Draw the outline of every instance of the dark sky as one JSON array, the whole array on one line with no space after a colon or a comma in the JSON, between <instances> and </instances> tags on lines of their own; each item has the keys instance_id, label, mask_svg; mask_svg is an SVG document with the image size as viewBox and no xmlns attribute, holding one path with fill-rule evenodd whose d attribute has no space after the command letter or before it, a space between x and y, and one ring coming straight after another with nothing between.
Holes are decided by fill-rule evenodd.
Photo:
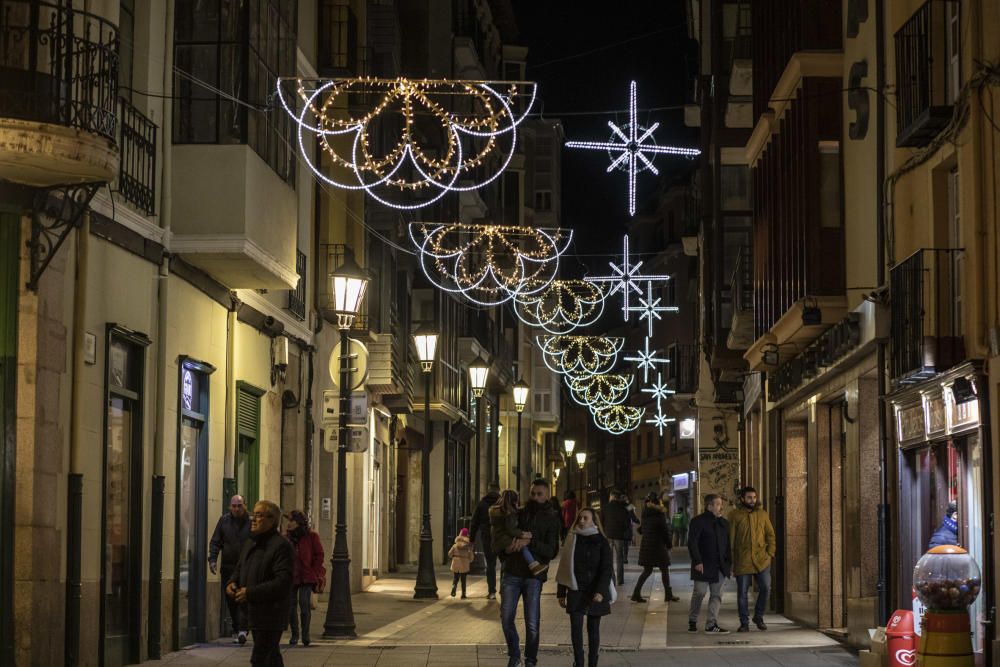
<instances>
[{"instance_id":1,"label":"dark sky","mask_svg":"<svg viewBox=\"0 0 1000 667\"><path fill-rule=\"evenodd\" d=\"M646 111L652 107L683 105L691 84L687 80L689 50L683 0L621 0L614 2L583 0L512 0L519 31L519 43L529 47L527 78L539 83L539 97L535 110L563 121L567 140L608 140L607 120L625 123L628 113L580 115L571 114L627 109L630 80L637 80L640 125L661 122L655 134L657 143L697 147L697 131L684 126L682 110ZM563 225L576 230L575 252L609 254L620 247L628 216L626 175L622 172L605 173L609 162L605 152L563 149ZM638 207L657 190L657 178L647 171L637 179ZM672 162L688 160L659 156L654 164L669 177ZM579 257L594 269L606 266L606 259Z\"/></svg>"}]
</instances>

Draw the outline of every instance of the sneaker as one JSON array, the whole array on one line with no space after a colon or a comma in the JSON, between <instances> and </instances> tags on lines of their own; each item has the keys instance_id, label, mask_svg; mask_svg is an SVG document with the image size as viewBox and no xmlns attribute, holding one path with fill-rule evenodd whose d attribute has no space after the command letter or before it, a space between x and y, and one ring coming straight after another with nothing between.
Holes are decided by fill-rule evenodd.
<instances>
[{"instance_id":1,"label":"sneaker","mask_svg":"<svg viewBox=\"0 0 1000 667\"><path fill-rule=\"evenodd\" d=\"M309 639L303 639L302 642L303 646L306 647L310 646L311 642Z\"/></svg>"},{"instance_id":2,"label":"sneaker","mask_svg":"<svg viewBox=\"0 0 1000 667\"><path fill-rule=\"evenodd\" d=\"M543 564L537 561L530 563L529 565L529 569L532 575L537 576L541 574L546 572L548 568L548 564Z\"/></svg>"},{"instance_id":3,"label":"sneaker","mask_svg":"<svg viewBox=\"0 0 1000 667\"><path fill-rule=\"evenodd\" d=\"M521 662L520 658L509 658L508 662L507 667L521 667Z\"/></svg>"},{"instance_id":4,"label":"sneaker","mask_svg":"<svg viewBox=\"0 0 1000 667\"><path fill-rule=\"evenodd\" d=\"M691 633L695 633L698 631L696 623L692 622L689 622L688 628L688 632Z\"/></svg>"},{"instance_id":5,"label":"sneaker","mask_svg":"<svg viewBox=\"0 0 1000 667\"><path fill-rule=\"evenodd\" d=\"M238 644L242 645L246 644L247 640L247 631L240 631L237 636L237 640Z\"/></svg>"},{"instance_id":6,"label":"sneaker","mask_svg":"<svg viewBox=\"0 0 1000 667\"><path fill-rule=\"evenodd\" d=\"M715 625L710 627L706 627L705 633L710 634L729 634L729 631L717 625Z\"/></svg>"},{"instance_id":7,"label":"sneaker","mask_svg":"<svg viewBox=\"0 0 1000 667\"><path fill-rule=\"evenodd\" d=\"M495 600L496 598L496 594L494 593L490 593L487 595L487 599L490 600Z\"/></svg>"},{"instance_id":8,"label":"sneaker","mask_svg":"<svg viewBox=\"0 0 1000 667\"><path fill-rule=\"evenodd\" d=\"M679 597L675 596L671 590L667 590L665 594L665 601L676 602L680 601Z\"/></svg>"},{"instance_id":9,"label":"sneaker","mask_svg":"<svg viewBox=\"0 0 1000 667\"><path fill-rule=\"evenodd\" d=\"M238 644L240 643L237 635L233 635L232 639L232 643L234 644Z\"/></svg>"},{"instance_id":10,"label":"sneaker","mask_svg":"<svg viewBox=\"0 0 1000 667\"><path fill-rule=\"evenodd\" d=\"M741 633L749 632L749 626L746 624L741 624L736 632Z\"/></svg>"},{"instance_id":11,"label":"sneaker","mask_svg":"<svg viewBox=\"0 0 1000 667\"><path fill-rule=\"evenodd\" d=\"M298 641L298 637L291 637L289 641L289 646L293 646L297 645Z\"/></svg>"},{"instance_id":12,"label":"sneaker","mask_svg":"<svg viewBox=\"0 0 1000 667\"><path fill-rule=\"evenodd\" d=\"M762 617L757 617L752 619L758 630L763 631L767 631L767 626Z\"/></svg>"}]
</instances>

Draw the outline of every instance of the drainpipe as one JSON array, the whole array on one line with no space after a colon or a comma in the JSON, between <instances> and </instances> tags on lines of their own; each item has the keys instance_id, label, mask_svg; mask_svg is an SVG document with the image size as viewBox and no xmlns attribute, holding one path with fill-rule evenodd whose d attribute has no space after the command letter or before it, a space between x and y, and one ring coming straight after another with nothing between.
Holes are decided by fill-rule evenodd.
<instances>
[{"instance_id":1,"label":"drainpipe","mask_svg":"<svg viewBox=\"0 0 1000 667\"><path fill-rule=\"evenodd\" d=\"M886 341L879 339L877 344L878 431L879 447L879 475L880 497L877 515L878 576L877 581L877 611L876 626L886 625L890 612L890 592L891 552L889 490L889 456L890 444L887 426L886 383ZM879 97L876 118L876 140L877 154L876 167L877 197L877 284L881 289L886 279L885 235L886 197L886 101ZM885 0L876 0L875 7L876 42L876 95L882 95L886 85Z\"/></svg>"},{"instance_id":2,"label":"drainpipe","mask_svg":"<svg viewBox=\"0 0 1000 667\"><path fill-rule=\"evenodd\" d=\"M304 477L304 509L306 516L313 520L313 478L314 436L315 426L313 416L313 401L314 363L315 347L311 345L305 349L308 356L308 369L305 406L305 458Z\"/></svg>"},{"instance_id":3,"label":"drainpipe","mask_svg":"<svg viewBox=\"0 0 1000 667\"><path fill-rule=\"evenodd\" d=\"M224 477L223 482L224 496L223 501L228 500L227 496L235 494L235 395L236 391L234 362L235 334L239 301L233 294L231 306L227 314L226 355L226 364L225 381L226 393L225 406Z\"/></svg>"},{"instance_id":4,"label":"drainpipe","mask_svg":"<svg viewBox=\"0 0 1000 667\"><path fill-rule=\"evenodd\" d=\"M147 649L150 659L159 659L161 655L163 534L164 530L163 512L165 488L164 461L166 420L167 347L169 288L169 273L172 209L172 153L170 140L172 124L172 104L164 102L162 106L162 131L158 133L160 140L161 165L160 182L160 225L163 232L163 245L167 249L162 259L157 279L157 331L156 384L155 394L157 398L152 460L153 470L151 494L148 612L147 627ZM172 89L173 71L167 64L173 62L174 0L166 0L164 23L165 34L161 88L165 92Z\"/></svg>"},{"instance_id":5,"label":"drainpipe","mask_svg":"<svg viewBox=\"0 0 1000 667\"><path fill-rule=\"evenodd\" d=\"M82 217L77 235L72 332L73 348L72 362L73 366L70 406L69 472L67 480L67 524L65 633L64 660L67 667L74 667L80 663L80 632L82 589L81 576L83 477L81 470L82 410L81 401L86 391L84 380L84 343L87 296L86 292L89 258L90 214L88 210Z\"/></svg>"}]
</instances>

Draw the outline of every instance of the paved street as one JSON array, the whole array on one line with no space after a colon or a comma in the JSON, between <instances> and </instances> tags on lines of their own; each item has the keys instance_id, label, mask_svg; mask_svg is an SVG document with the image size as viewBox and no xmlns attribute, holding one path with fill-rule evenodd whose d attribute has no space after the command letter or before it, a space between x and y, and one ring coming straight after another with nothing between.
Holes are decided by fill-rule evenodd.
<instances>
[{"instance_id":1,"label":"paved street","mask_svg":"<svg viewBox=\"0 0 1000 667\"><path fill-rule=\"evenodd\" d=\"M383 580L353 598L359 638L354 642L321 640L325 606L313 611L313 641L312 647L288 647L283 651L286 666L354 665L369 666L477 665L484 667L506 666L504 642L498 619L499 603L486 600L485 578L472 578L468 600L448 597L451 575L442 568L437 577L442 599L429 603L412 600L413 574L403 573ZM633 564L628 567L625 584L611 615L602 621L602 665L617 666L676 665L763 667L768 666L817 667L857 665L857 657L826 636L774 615L768 617L769 631L721 636L688 633L686 613L690 586L685 550L675 550L671 578L682 602L665 605L663 588L657 579L648 604L636 604L627 599L639 569ZM540 665L569 665L571 660L568 616L558 606L552 581L543 590ZM201 667L248 664L250 651L227 643L212 643L170 654L158 663L175 667ZM725 597L720 624L733 631L738 626L733 582ZM648 594L652 577L645 587Z\"/></svg>"}]
</instances>

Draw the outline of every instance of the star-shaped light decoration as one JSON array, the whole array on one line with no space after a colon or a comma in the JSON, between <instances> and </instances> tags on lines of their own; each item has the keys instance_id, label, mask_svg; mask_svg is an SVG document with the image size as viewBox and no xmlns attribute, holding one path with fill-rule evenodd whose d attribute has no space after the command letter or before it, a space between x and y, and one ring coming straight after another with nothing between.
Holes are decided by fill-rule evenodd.
<instances>
[{"instance_id":1,"label":"star-shaped light decoration","mask_svg":"<svg viewBox=\"0 0 1000 667\"><path fill-rule=\"evenodd\" d=\"M664 434L664 428L670 423L676 421L675 418L664 415L660 406L658 404L656 413L654 413L652 418L645 421L650 424L659 429L659 434L662 438Z\"/></svg>"},{"instance_id":2,"label":"star-shaped light decoration","mask_svg":"<svg viewBox=\"0 0 1000 667\"><path fill-rule=\"evenodd\" d=\"M624 357L624 360L636 362L637 370L643 370L643 383L649 383L649 372L655 370L655 364L659 363L663 364L670 363L669 359L656 357L660 350L654 350L650 351L649 347L650 343L650 338L646 336L643 349L637 350L636 356L632 357Z\"/></svg>"},{"instance_id":3,"label":"star-shaped light decoration","mask_svg":"<svg viewBox=\"0 0 1000 667\"><path fill-rule=\"evenodd\" d=\"M653 298L653 285L652 281L647 281L647 294L645 299L639 297L640 306L629 307L629 312L640 312L639 320L647 319L648 325L648 336L653 336L653 321L663 319L660 313L669 312L678 312L679 308L672 306L661 306L662 297Z\"/></svg>"},{"instance_id":4,"label":"star-shaped light decoration","mask_svg":"<svg viewBox=\"0 0 1000 667\"><path fill-rule=\"evenodd\" d=\"M651 394L651 399L655 399L659 408L660 401L667 398L675 393L674 391L668 388L667 384L662 381L662 373L658 371L657 374L657 381L648 387L641 388L641 392Z\"/></svg>"},{"instance_id":5,"label":"star-shaped light decoration","mask_svg":"<svg viewBox=\"0 0 1000 667\"><path fill-rule=\"evenodd\" d=\"M625 321L628 321L629 313L633 311L630 299L632 291L640 295L644 293L638 284L644 281L651 283L655 281L666 281L672 278L668 275L643 275L638 272L643 263L642 259L633 264L630 252L629 238L626 234L624 240L622 265L617 265L613 262L608 263L614 273L604 276L585 277L585 281L594 283L603 282L612 283L611 289L606 293L606 298L620 291L623 296L623 304L622 309Z\"/></svg>"},{"instance_id":6,"label":"star-shaped light decoration","mask_svg":"<svg viewBox=\"0 0 1000 667\"><path fill-rule=\"evenodd\" d=\"M656 145L652 133L660 126L658 122L646 128L639 125L637 117L637 82L631 81L630 89L629 121L620 126L609 120L608 125L612 132L608 142L572 141L566 143L566 147L607 151L612 161L607 169L607 173L617 168L628 174L628 203L630 216L635 214L636 190L636 174L649 169L654 175L660 174L647 154L669 154L694 157L701 153L698 149L663 146Z\"/></svg>"}]
</instances>

